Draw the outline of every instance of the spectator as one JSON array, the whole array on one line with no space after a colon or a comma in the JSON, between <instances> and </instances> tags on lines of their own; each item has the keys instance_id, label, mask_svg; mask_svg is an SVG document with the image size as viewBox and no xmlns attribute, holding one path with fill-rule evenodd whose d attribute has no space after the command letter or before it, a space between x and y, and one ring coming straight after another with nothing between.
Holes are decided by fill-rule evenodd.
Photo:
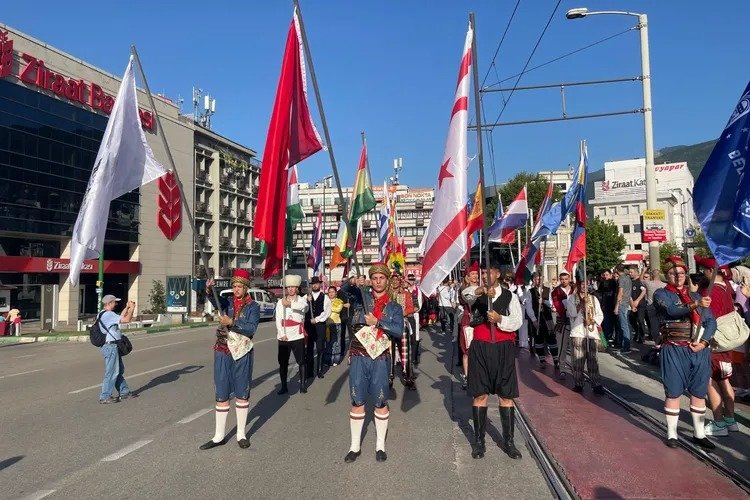
<instances>
[{"instance_id":1,"label":"spectator","mask_svg":"<svg viewBox=\"0 0 750 500\"><path fill-rule=\"evenodd\" d=\"M14 308L9 311L7 320L9 324L10 331L9 332L10 335L21 336L21 325L22 321L21 316L19 309Z\"/></svg>"},{"instance_id":2,"label":"spectator","mask_svg":"<svg viewBox=\"0 0 750 500\"><path fill-rule=\"evenodd\" d=\"M646 308L646 289L639 277L640 275L637 265L631 265L628 270L631 281L630 310L629 314L634 340L638 343L643 343L644 338L648 331L645 318Z\"/></svg>"},{"instance_id":3,"label":"spectator","mask_svg":"<svg viewBox=\"0 0 750 500\"><path fill-rule=\"evenodd\" d=\"M642 274L642 282L646 289L646 314L649 334L648 336L649 340L658 341L659 337L659 324L655 306L653 303L653 296L655 291L665 287L666 283L661 280L659 275L661 271L657 270L650 271L645 268Z\"/></svg>"},{"instance_id":4,"label":"spectator","mask_svg":"<svg viewBox=\"0 0 750 500\"><path fill-rule=\"evenodd\" d=\"M441 328L446 335L452 335L454 330L455 311L456 303L456 296L455 291L450 285L447 277L440 286L437 287L437 298L440 311L440 316Z\"/></svg>"},{"instance_id":5,"label":"spectator","mask_svg":"<svg viewBox=\"0 0 750 500\"><path fill-rule=\"evenodd\" d=\"M344 310L344 301L337 296L337 290L335 286L328 287L328 296L331 302L331 312L326 321L327 331L326 330L325 363L331 366L337 366L341 360L341 354L340 335L342 327L342 320L341 315Z\"/></svg>"},{"instance_id":6,"label":"spectator","mask_svg":"<svg viewBox=\"0 0 750 500\"><path fill-rule=\"evenodd\" d=\"M618 288L615 305L613 312L618 316L616 337L615 342L615 347L620 347L622 354L628 354L631 350L631 333L628 315L630 308L630 296L632 292L632 283L630 278L626 272L624 265L621 264L616 267L616 273L618 276Z\"/></svg>"},{"instance_id":7,"label":"spectator","mask_svg":"<svg viewBox=\"0 0 750 500\"><path fill-rule=\"evenodd\" d=\"M607 342L614 344L615 338L615 324L617 320L617 316L614 311L615 309L617 293L617 282L612 276L610 270L606 269L600 273L600 278L597 289L597 293L603 313L603 317L602 328Z\"/></svg>"},{"instance_id":8,"label":"spectator","mask_svg":"<svg viewBox=\"0 0 750 500\"><path fill-rule=\"evenodd\" d=\"M129 301L120 315L113 311L120 299L112 295L105 295L102 299L103 311L97 318L106 337L105 344L100 347L100 351L104 359L105 368L101 391L98 403L105 404L115 403L125 399L138 397L138 395L131 392L124 377L124 365L116 343L121 337L120 324L128 323L131 319L136 305L133 301ZM112 396L113 390L117 390L119 397Z\"/></svg>"}]
</instances>

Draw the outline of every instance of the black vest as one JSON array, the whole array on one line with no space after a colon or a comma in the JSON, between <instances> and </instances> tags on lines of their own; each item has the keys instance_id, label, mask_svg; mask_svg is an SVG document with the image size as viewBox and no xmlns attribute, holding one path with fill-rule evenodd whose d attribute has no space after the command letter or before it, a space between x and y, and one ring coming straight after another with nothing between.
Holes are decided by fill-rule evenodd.
<instances>
[{"instance_id":1,"label":"black vest","mask_svg":"<svg viewBox=\"0 0 750 500\"><path fill-rule=\"evenodd\" d=\"M311 314L311 318L314 318L318 316L323 313L324 309L325 294L322 290L317 297L319 298L311 300L311 309L310 307Z\"/></svg>"},{"instance_id":2,"label":"black vest","mask_svg":"<svg viewBox=\"0 0 750 500\"><path fill-rule=\"evenodd\" d=\"M552 313L551 308L542 302L541 304L542 313L540 319L540 303L542 301L546 301L550 299L550 288L543 285L541 294L541 301L540 301L540 296L539 289L533 286L530 291L530 295L532 302L532 307L537 319L548 320L552 320Z\"/></svg>"}]
</instances>

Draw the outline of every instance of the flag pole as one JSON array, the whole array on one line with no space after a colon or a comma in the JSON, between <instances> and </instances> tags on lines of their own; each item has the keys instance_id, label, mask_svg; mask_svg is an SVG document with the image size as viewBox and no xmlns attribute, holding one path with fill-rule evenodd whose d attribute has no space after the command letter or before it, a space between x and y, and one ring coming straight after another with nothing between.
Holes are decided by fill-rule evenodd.
<instances>
[{"instance_id":1,"label":"flag pole","mask_svg":"<svg viewBox=\"0 0 750 500\"><path fill-rule=\"evenodd\" d=\"M337 186L338 193L342 204L342 218L349 229L350 223L347 209L348 205L345 201L335 158L334 151L324 110L321 96L314 67L312 55L310 50L300 6L298 0L293 0L294 5L298 12L298 17L300 28L300 34L305 52L305 56L314 90L318 109L320 116L333 173ZM357 274L361 275L359 261L355 251L353 256Z\"/></svg>"},{"instance_id":2,"label":"flag pole","mask_svg":"<svg viewBox=\"0 0 750 500\"><path fill-rule=\"evenodd\" d=\"M131 52L136 62L149 103L152 109L157 129L157 133L161 138L169 163L177 185L180 191L182 203L190 226L194 234L197 233L194 217L185 195L185 192L170 149L160 121L159 114L157 109L151 92L135 45L131 45ZM209 264L208 259L202 245L199 243L198 248L202 263L205 269L208 279L214 279L208 275L209 271ZM220 314L223 314L218 293L213 286L212 291L215 302Z\"/></svg>"},{"instance_id":3,"label":"flag pole","mask_svg":"<svg viewBox=\"0 0 750 500\"><path fill-rule=\"evenodd\" d=\"M104 274L104 259L103 252L104 248L102 244L102 250L99 255L98 262L99 267L98 272L98 278L96 291L97 293L97 311L101 312L103 308L102 300L103 296Z\"/></svg>"},{"instance_id":4,"label":"flag pole","mask_svg":"<svg viewBox=\"0 0 750 500\"><path fill-rule=\"evenodd\" d=\"M380 237L381 226L379 214L380 213L376 212L376 224L377 232L378 250L380 251L379 245ZM370 168L369 159L369 152L368 150L365 159L366 167L371 186L372 186L373 179ZM363 146L366 148L367 146L366 136L364 131L361 131L361 138ZM354 239L354 243L353 247L354 249L353 254L356 253L356 247L358 234L355 227ZM351 232L350 230L347 232Z\"/></svg>"}]
</instances>

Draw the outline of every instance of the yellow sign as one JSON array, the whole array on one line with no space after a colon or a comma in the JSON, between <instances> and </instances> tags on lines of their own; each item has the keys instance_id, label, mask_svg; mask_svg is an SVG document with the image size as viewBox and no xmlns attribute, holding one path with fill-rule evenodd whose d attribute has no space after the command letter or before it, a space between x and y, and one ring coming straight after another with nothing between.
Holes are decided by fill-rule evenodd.
<instances>
[{"instance_id":1,"label":"yellow sign","mask_svg":"<svg viewBox=\"0 0 750 500\"><path fill-rule=\"evenodd\" d=\"M644 220L660 220L664 221L666 218L665 209L647 209L642 212Z\"/></svg>"}]
</instances>

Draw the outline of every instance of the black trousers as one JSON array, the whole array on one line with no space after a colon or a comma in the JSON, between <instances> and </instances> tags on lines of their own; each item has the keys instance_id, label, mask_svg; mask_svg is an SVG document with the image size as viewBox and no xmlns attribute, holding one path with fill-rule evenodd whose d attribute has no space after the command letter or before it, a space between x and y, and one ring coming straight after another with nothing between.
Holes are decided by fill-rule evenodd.
<instances>
[{"instance_id":1,"label":"black trousers","mask_svg":"<svg viewBox=\"0 0 750 500\"><path fill-rule=\"evenodd\" d=\"M633 335L633 340L637 339L642 341L649 330L646 321L646 307L638 307L636 311L629 313L629 317Z\"/></svg>"},{"instance_id":2,"label":"black trousers","mask_svg":"<svg viewBox=\"0 0 750 500\"><path fill-rule=\"evenodd\" d=\"M342 319L340 326L340 348L341 346L340 359L343 360L347 349L346 344L346 333L348 329L348 319Z\"/></svg>"},{"instance_id":3,"label":"black trousers","mask_svg":"<svg viewBox=\"0 0 750 500\"><path fill-rule=\"evenodd\" d=\"M659 341L659 322L656 309L654 304L646 306L646 313L649 330L650 335L654 341Z\"/></svg>"},{"instance_id":4,"label":"black trousers","mask_svg":"<svg viewBox=\"0 0 750 500\"><path fill-rule=\"evenodd\" d=\"M304 339L300 339L298 340L285 342L280 340L278 343L278 358L280 377L282 386L286 386L287 384L289 359L292 352L295 360L301 369L305 365L304 350Z\"/></svg>"},{"instance_id":5,"label":"black trousers","mask_svg":"<svg viewBox=\"0 0 750 500\"><path fill-rule=\"evenodd\" d=\"M316 355L318 359L319 369L321 369L322 358L324 351L326 326L325 323L315 323L317 324L308 323L308 338L305 347L305 353L307 373L307 377L314 376L315 372L315 365Z\"/></svg>"}]
</instances>

